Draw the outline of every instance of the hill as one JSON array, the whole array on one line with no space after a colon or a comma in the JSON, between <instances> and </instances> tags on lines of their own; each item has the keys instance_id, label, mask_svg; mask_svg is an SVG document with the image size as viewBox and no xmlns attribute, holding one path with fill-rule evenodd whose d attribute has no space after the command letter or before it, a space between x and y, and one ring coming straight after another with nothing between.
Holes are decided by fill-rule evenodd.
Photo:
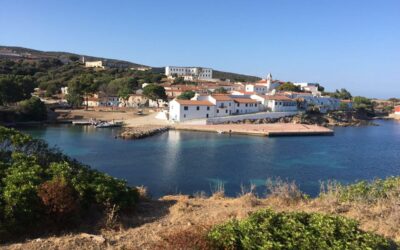
<instances>
[{"instance_id":1,"label":"hill","mask_svg":"<svg viewBox=\"0 0 400 250\"><path fill-rule=\"evenodd\" d=\"M69 62L74 59L79 59L85 56L85 60L92 61L102 61L106 64L111 65L117 68L145 67L146 65L139 64L121 60L92 56L85 55L66 52L48 51L43 51L26 48L21 47L5 46L0 46L0 59L4 59L19 60L17 59L34 60L32 61L43 59L58 59L64 63Z\"/></svg>"},{"instance_id":2,"label":"hill","mask_svg":"<svg viewBox=\"0 0 400 250\"><path fill-rule=\"evenodd\" d=\"M213 70L213 78L225 79L229 79L233 81L250 82L254 82L262 79L259 77L246 75L242 74L227 72L215 70Z\"/></svg>"},{"instance_id":3,"label":"hill","mask_svg":"<svg viewBox=\"0 0 400 250\"><path fill-rule=\"evenodd\" d=\"M33 61L43 59L58 59L64 63L70 62L73 59L79 59L85 56L85 60L92 61L97 61L101 60L106 64L116 68L127 68L146 67L150 67L148 66L128 61L85 55L72 53L68 52L46 51L42 51L28 48L11 46L0 46L0 60L3 59L19 60L20 59L29 60ZM258 77L241 74L236 73L213 70L213 77L223 79L229 79L237 81L243 81L248 82L260 80L260 78ZM164 67L152 67L152 71L155 73L165 73Z\"/></svg>"}]
</instances>

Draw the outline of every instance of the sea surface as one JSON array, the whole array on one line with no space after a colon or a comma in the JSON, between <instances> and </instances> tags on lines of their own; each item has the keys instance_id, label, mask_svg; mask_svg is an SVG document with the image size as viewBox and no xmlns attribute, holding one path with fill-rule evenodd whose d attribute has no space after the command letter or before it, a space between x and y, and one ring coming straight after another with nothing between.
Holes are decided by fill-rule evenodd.
<instances>
[{"instance_id":1,"label":"sea surface","mask_svg":"<svg viewBox=\"0 0 400 250\"><path fill-rule=\"evenodd\" d=\"M88 126L78 126L66 125L25 128L20 130L47 141L51 145L59 148L65 153L92 167L116 177L126 179L129 184L147 186L154 197L170 194L192 194L202 191L209 193L222 183L227 195L234 196L240 193L243 186L248 188L251 184L256 185L258 194L262 195L266 192L265 183L268 178L279 178L297 183L301 190L313 196L318 194L320 187L320 181L337 180L343 183L351 183L357 180L381 178L393 175L400 175L400 122L392 121L377 121L378 126L335 128L335 136L261 137L218 134L201 132L171 131L142 140L128 140L114 139L120 129L98 129Z\"/></svg>"}]
</instances>

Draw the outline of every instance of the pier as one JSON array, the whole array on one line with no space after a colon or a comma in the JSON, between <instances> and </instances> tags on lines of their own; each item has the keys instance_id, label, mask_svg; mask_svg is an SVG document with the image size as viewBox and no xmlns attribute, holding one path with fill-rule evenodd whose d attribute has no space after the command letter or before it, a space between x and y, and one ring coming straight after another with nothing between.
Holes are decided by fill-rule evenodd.
<instances>
[{"instance_id":1,"label":"pier","mask_svg":"<svg viewBox=\"0 0 400 250\"><path fill-rule=\"evenodd\" d=\"M271 124L231 124L209 125L187 125L183 124L175 125L173 128L177 130L197 131L206 132L211 132L229 134L240 134L244 135L265 136L291 136L326 135L333 135L334 131L331 129L325 127L314 125L297 124L285 123L275 123Z\"/></svg>"}]
</instances>

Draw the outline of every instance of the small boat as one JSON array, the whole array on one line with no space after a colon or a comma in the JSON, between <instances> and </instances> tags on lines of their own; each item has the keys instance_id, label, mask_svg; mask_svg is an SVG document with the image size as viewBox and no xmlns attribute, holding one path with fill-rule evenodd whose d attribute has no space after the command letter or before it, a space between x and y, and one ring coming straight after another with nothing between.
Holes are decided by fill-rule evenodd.
<instances>
[{"instance_id":1,"label":"small boat","mask_svg":"<svg viewBox=\"0 0 400 250\"><path fill-rule=\"evenodd\" d=\"M101 122L95 125L96 128L107 128L118 127L122 127L123 123L124 122L117 122L111 121L113 122Z\"/></svg>"},{"instance_id":2,"label":"small boat","mask_svg":"<svg viewBox=\"0 0 400 250\"><path fill-rule=\"evenodd\" d=\"M85 120L75 120L77 121L72 121L72 124L75 125L91 125L91 121Z\"/></svg>"}]
</instances>

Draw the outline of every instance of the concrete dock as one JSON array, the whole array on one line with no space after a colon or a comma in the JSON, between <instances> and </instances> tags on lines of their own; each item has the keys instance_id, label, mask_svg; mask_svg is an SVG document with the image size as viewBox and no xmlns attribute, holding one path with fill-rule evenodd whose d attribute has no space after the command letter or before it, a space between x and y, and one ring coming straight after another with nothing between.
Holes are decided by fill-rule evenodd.
<instances>
[{"instance_id":1,"label":"concrete dock","mask_svg":"<svg viewBox=\"0 0 400 250\"><path fill-rule=\"evenodd\" d=\"M173 129L180 130L210 132L232 134L254 135L257 136L295 136L318 135L332 135L334 134L333 130L325 127L314 125L297 124L285 123L274 123L272 124L230 124L208 125L189 125L181 124L173 126Z\"/></svg>"}]
</instances>

